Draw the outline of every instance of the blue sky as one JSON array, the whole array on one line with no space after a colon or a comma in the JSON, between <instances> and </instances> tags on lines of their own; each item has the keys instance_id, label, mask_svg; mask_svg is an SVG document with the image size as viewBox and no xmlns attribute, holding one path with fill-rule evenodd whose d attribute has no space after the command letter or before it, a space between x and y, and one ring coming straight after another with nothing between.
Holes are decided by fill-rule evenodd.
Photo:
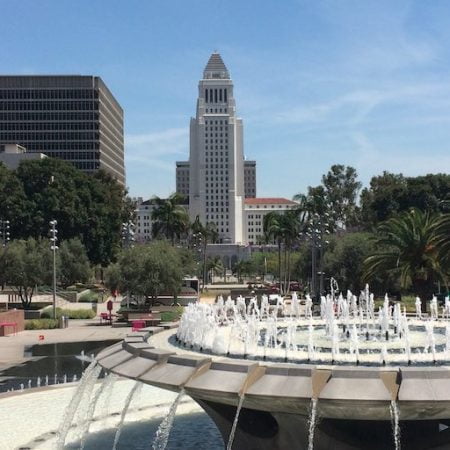
<instances>
[{"instance_id":1,"label":"blue sky","mask_svg":"<svg viewBox=\"0 0 450 450\"><path fill-rule=\"evenodd\" d=\"M342 0L329 1L259 0L158 0L52 0L0 0L0 72L7 74L96 74L103 78L124 108L125 114L127 184L131 194L145 197L169 195L175 189L175 160L188 159L188 120L194 114L198 82L211 51L219 50L234 80L238 113L244 120L245 156L258 162L257 196L291 196L321 182L320 177L334 162L355 166L362 182L367 185L372 176L386 170L412 175L441 172L450 173L450 3L445 0L422 1Z\"/></svg>"}]
</instances>

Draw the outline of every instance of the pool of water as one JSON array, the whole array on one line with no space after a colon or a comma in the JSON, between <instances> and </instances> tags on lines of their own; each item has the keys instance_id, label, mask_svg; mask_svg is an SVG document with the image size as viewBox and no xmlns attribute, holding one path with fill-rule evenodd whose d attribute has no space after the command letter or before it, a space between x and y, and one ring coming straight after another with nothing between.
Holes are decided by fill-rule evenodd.
<instances>
[{"instance_id":1,"label":"pool of water","mask_svg":"<svg viewBox=\"0 0 450 450\"><path fill-rule=\"evenodd\" d=\"M65 381L72 381L75 377L79 379L90 361L89 359L90 355L95 355L105 348L117 342L117 340L108 340L104 341L91 341L36 345L26 348L24 353L24 357L34 358L22 364L0 371L0 392L6 392L12 389L16 390L21 388L22 384L24 388L37 387L39 378L41 386L45 385L48 376L48 384L57 384ZM85 357L82 357L82 352L84 352Z\"/></svg>"},{"instance_id":2,"label":"pool of water","mask_svg":"<svg viewBox=\"0 0 450 450\"><path fill-rule=\"evenodd\" d=\"M166 449L172 449L221 450L224 448L223 442L219 432L214 424L206 413L197 412L193 413L180 415L175 417ZM155 433L161 421L161 418L128 423L124 427L117 448L125 450L147 450L151 447ZM111 428L99 432L91 433L88 438L85 445L85 450L111 450L114 439L116 428ZM80 448L80 441L67 444L64 449L76 450Z\"/></svg>"}]
</instances>

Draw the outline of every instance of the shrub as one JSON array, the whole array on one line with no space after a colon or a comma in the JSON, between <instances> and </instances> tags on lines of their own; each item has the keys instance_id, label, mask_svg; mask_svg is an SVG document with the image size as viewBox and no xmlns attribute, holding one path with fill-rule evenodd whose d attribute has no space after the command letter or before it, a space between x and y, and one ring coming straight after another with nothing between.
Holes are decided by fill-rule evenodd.
<instances>
[{"instance_id":1,"label":"shrub","mask_svg":"<svg viewBox=\"0 0 450 450\"><path fill-rule=\"evenodd\" d=\"M59 319L62 315L66 316L70 319L90 319L95 317L96 313L91 309L79 309L75 310L69 309L56 308L56 318ZM41 319L53 319L53 310L52 306L48 306L41 313Z\"/></svg>"},{"instance_id":2,"label":"shrub","mask_svg":"<svg viewBox=\"0 0 450 450\"><path fill-rule=\"evenodd\" d=\"M71 319L91 319L95 317L96 313L91 309L81 309L79 310L64 310L63 309L62 314L68 316L70 320Z\"/></svg>"},{"instance_id":3,"label":"shrub","mask_svg":"<svg viewBox=\"0 0 450 450\"><path fill-rule=\"evenodd\" d=\"M46 318L48 319L36 319L26 320L25 323L25 330L29 330L53 329L58 328L58 320L50 319Z\"/></svg>"},{"instance_id":4,"label":"shrub","mask_svg":"<svg viewBox=\"0 0 450 450\"><path fill-rule=\"evenodd\" d=\"M92 291L88 291L82 294L81 294L78 300L78 302L94 303L98 302L99 297L98 293Z\"/></svg>"},{"instance_id":5,"label":"shrub","mask_svg":"<svg viewBox=\"0 0 450 450\"><path fill-rule=\"evenodd\" d=\"M41 319L53 319L53 307L51 306L47 306L47 307L43 309L40 315ZM56 318L59 318L62 314L62 309L58 307L56 309Z\"/></svg>"},{"instance_id":6,"label":"shrub","mask_svg":"<svg viewBox=\"0 0 450 450\"><path fill-rule=\"evenodd\" d=\"M171 311L167 311L161 312L161 321L164 322L170 322L179 320L180 317L183 312L184 308L182 307L175 307L177 308Z\"/></svg>"}]
</instances>

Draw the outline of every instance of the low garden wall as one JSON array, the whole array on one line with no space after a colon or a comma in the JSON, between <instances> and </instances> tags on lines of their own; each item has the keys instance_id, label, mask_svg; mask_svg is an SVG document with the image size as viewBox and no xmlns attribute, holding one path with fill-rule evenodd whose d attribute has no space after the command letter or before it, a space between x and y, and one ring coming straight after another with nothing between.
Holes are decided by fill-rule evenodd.
<instances>
[{"instance_id":1,"label":"low garden wall","mask_svg":"<svg viewBox=\"0 0 450 450\"><path fill-rule=\"evenodd\" d=\"M13 309L6 312L0 313L0 323L16 323L17 325L16 331L18 332L23 331L25 326L24 315L24 311L22 310ZM4 336L15 333L12 327L8 327L0 326L0 336Z\"/></svg>"}]
</instances>

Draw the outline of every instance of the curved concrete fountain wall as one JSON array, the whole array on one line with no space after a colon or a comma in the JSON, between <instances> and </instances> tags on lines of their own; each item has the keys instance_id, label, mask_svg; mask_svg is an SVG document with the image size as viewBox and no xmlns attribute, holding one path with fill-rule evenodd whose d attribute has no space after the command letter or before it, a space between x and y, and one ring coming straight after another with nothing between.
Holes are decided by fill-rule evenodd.
<instances>
[{"instance_id":1,"label":"curved concrete fountain wall","mask_svg":"<svg viewBox=\"0 0 450 450\"><path fill-rule=\"evenodd\" d=\"M183 388L193 398L206 401L236 406L241 395L245 395L244 407L269 412L308 415L311 398L318 398L318 408L321 418L357 420L390 420L389 407L391 400L397 400L401 411L401 420L450 419L450 369L443 367L436 368L430 367L386 368L301 365L280 363L266 363L205 355L198 353L179 353L168 349L156 348L146 342L147 334L128 336L123 342L110 347L99 354L97 360L102 367L119 375L177 392Z\"/></svg>"}]
</instances>

